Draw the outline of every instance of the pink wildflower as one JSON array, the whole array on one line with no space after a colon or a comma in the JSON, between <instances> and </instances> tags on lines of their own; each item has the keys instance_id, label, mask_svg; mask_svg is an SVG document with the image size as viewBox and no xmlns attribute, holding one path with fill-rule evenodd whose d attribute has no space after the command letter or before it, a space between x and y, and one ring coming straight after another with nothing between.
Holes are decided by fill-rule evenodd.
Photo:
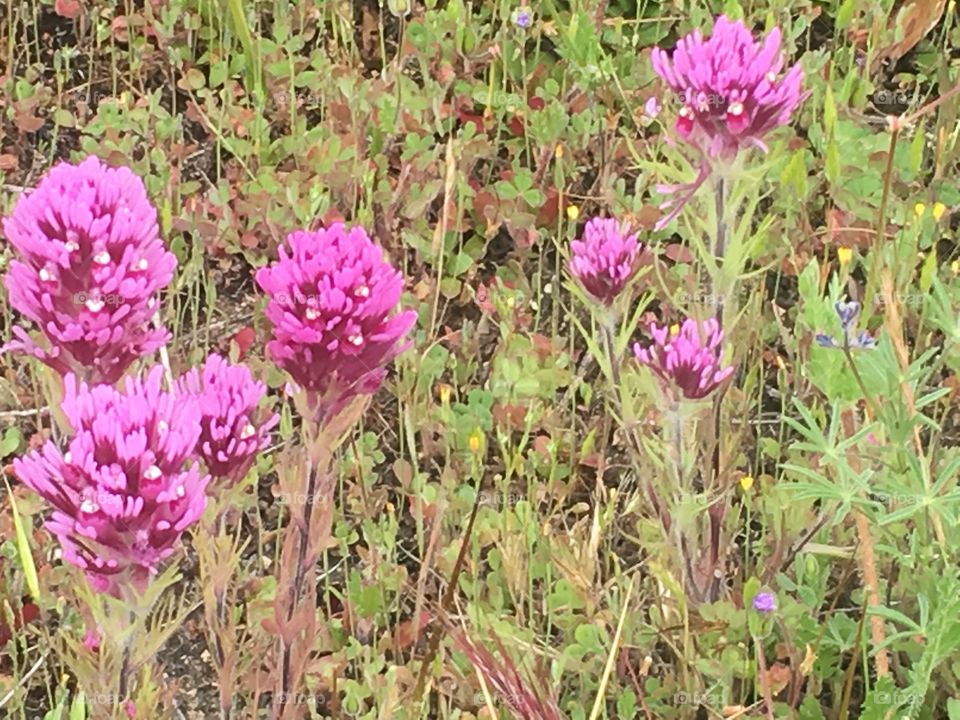
<instances>
[{"instance_id":1,"label":"pink wildflower","mask_svg":"<svg viewBox=\"0 0 960 720\"><path fill-rule=\"evenodd\" d=\"M677 133L695 147L702 158L698 176L692 184L657 186L661 193L679 195L662 206L673 210L658 222L657 229L665 227L709 176L711 160L730 161L743 147L754 146L767 151L762 138L776 127L787 124L806 95L802 92L803 70L797 63L784 72L780 28L774 28L762 43L757 42L743 23L719 16L709 39L704 39L699 29L679 40L671 58L663 49L655 48L651 57L653 68L676 94L682 104L676 126Z\"/></svg>"},{"instance_id":2,"label":"pink wildflower","mask_svg":"<svg viewBox=\"0 0 960 720\"><path fill-rule=\"evenodd\" d=\"M650 326L654 344L645 350L638 343L634 345L634 353L641 363L649 367L667 386L678 389L687 399L698 399L707 396L734 373L733 365L721 369L723 334L715 318L710 318L701 324L692 319L685 320L677 333L672 335L668 327Z\"/></svg>"},{"instance_id":3,"label":"pink wildflower","mask_svg":"<svg viewBox=\"0 0 960 720\"><path fill-rule=\"evenodd\" d=\"M156 295L171 281L177 258L167 250L159 237L156 214L141 180L127 168L110 168L91 156L77 166L63 163L54 166L34 190L20 197L11 215L4 220L3 229L18 257L12 261L5 279L12 307L35 323L46 338L46 347L41 347L19 326L12 330L17 339L3 349L29 352L63 375L71 371L88 381L114 383L137 358L153 353L170 338L166 330L150 326L158 303Z\"/></svg>"},{"instance_id":4,"label":"pink wildflower","mask_svg":"<svg viewBox=\"0 0 960 720\"><path fill-rule=\"evenodd\" d=\"M250 369L244 365L233 365L216 353L209 355L201 371L195 368L184 375L178 383L178 391L194 396L198 400L201 414L201 430L197 451L212 477L225 479L228 484L234 484L246 475L259 453L269 445L270 431L278 422L280 416L261 413L258 407L266 392L266 385L253 379Z\"/></svg>"},{"instance_id":5,"label":"pink wildflower","mask_svg":"<svg viewBox=\"0 0 960 720\"><path fill-rule=\"evenodd\" d=\"M200 432L200 409L196 398L164 392L161 387L163 369L157 365L144 379L127 377L122 391L108 385L78 386L74 375L66 375L62 408L74 431L65 454L50 440L43 448L13 462L16 476L55 508L47 527L61 543L65 560L83 569L95 589L119 597L128 583L141 592L162 561L174 554L182 532L201 517L206 505L205 489L210 477L201 475L198 463L185 468L186 461L194 452Z\"/></svg>"},{"instance_id":6,"label":"pink wildflower","mask_svg":"<svg viewBox=\"0 0 960 720\"><path fill-rule=\"evenodd\" d=\"M610 305L623 289L636 271L636 261L640 248L634 234L628 234L625 226L614 219L594 218L587 223L582 240L575 240L571 243L572 257L570 261L570 271L590 294L605 305Z\"/></svg>"},{"instance_id":7,"label":"pink wildflower","mask_svg":"<svg viewBox=\"0 0 960 720\"><path fill-rule=\"evenodd\" d=\"M288 248L281 247L278 261L257 271L256 282L271 297L265 313L273 326L273 338L266 347L270 356L308 396L320 420L335 413L352 397L377 391L386 374L385 365L404 349L403 339L417 319L414 311L396 313L403 287L403 276L383 259L382 251L369 237L362 227L346 228L341 222L315 232L298 231L288 235Z\"/></svg>"}]
</instances>

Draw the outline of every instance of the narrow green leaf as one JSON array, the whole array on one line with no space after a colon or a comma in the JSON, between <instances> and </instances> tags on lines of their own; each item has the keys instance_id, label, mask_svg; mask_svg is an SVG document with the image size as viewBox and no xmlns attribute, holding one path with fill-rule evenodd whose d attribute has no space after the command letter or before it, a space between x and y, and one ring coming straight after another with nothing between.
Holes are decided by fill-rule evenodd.
<instances>
[{"instance_id":1,"label":"narrow green leaf","mask_svg":"<svg viewBox=\"0 0 960 720\"><path fill-rule=\"evenodd\" d=\"M5 477L4 480L11 504L18 554L30 595L39 602L40 594L38 578L29 543L16 503L14 496Z\"/></svg>"}]
</instances>

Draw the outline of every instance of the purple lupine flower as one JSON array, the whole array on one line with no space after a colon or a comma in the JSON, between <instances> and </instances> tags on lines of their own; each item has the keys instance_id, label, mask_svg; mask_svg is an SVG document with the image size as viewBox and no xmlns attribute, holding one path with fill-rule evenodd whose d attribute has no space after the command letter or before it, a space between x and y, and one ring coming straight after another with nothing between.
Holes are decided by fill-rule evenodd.
<instances>
[{"instance_id":1,"label":"purple lupine flower","mask_svg":"<svg viewBox=\"0 0 960 720\"><path fill-rule=\"evenodd\" d=\"M201 411L197 399L161 390L163 369L157 365L144 379L127 377L122 391L108 385L80 386L72 373L65 377L65 397L61 406L75 433L64 453L50 440L43 448L13 462L16 476L54 507L46 527L60 540L65 560L83 569L95 590L121 597L123 588L131 586L141 593L161 563L175 552L182 532L201 517L207 502L205 491L210 477L201 475L198 463L187 464L199 439Z\"/></svg>"},{"instance_id":2,"label":"purple lupine flower","mask_svg":"<svg viewBox=\"0 0 960 720\"><path fill-rule=\"evenodd\" d=\"M571 272L580 282L589 294L606 305L610 305L623 289L636 271L636 261L641 248L634 234L628 234L627 227L614 219L594 218L587 223L582 240L574 240L571 244L572 255L569 266Z\"/></svg>"},{"instance_id":3,"label":"purple lupine flower","mask_svg":"<svg viewBox=\"0 0 960 720\"><path fill-rule=\"evenodd\" d=\"M244 478L260 452L269 445L270 431L279 421L279 415L266 416L258 407L266 392L266 385L253 379L250 369L245 365L233 365L220 355L213 353L207 357L202 370L195 368L183 375L178 382L178 391L196 397L202 413L200 437L197 446L197 453L203 460L207 470L213 478L225 480L227 484L232 485Z\"/></svg>"},{"instance_id":4,"label":"purple lupine flower","mask_svg":"<svg viewBox=\"0 0 960 720\"><path fill-rule=\"evenodd\" d=\"M754 598L752 604L754 609L762 614L770 614L776 611L777 609L776 597L774 593L764 591L758 593Z\"/></svg>"},{"instance_id":5,"label":"purple lupine flower","mask_svg":"<svg viewBox=\"0 0 960 720\"><path fill-rule=\"evenodd\" d=\"M835 310L841 322L842 338L839 342L832 336L825 333L816 333L815 338L820 347L840 349L874 349L878 342L866 331L861 331L858 335L855 331L855 324L861 310L861 304L855 300L848 302L835 302Z\"/></svg>"},{"instance_id":6,"label":"purple lupine flower","mask_svg":"<svg viewBox=\"0 0 960 720\"><path fill-rule=\"evenodd\" d=\"M743 23L721 16L716 19L712 35L706 41L698 29L678 41L671 59L663 49L654 48L651 58L654 70L662 77L683 103L677 122L677 132L712 158L730 158L745 146L754 145L766 151L762 138L775 127L787 124L804 97L801 88L804 77L802 68L797 63L783 74L784 60L781 50L781 31L775 27L762 43L755 41L751 32Z\"/></svg>"},{"instance_id":7,"label":"purple lupine flower","mask_svg":"<svg viewBox=\"0 0 960 720\"><path fill-rule=\"evenodd\" d=\"M641 363L647 366L669 386L677 388L687 399L700 399L710 394L734 372L734 366L721 367L723 334L716 319L711 318L700 324L696 320L687 318L676 333L666 326L660 328L651 324L651 332L655 343L645 350L637 342L634 346L634 353Z\"/></svg>"},{"instance_id":8,"label":"purple lupine flower","mask_svg":"<svg viewBox=\"0 0 960 720\"><path fill-rule=\"evenodd\" d=\"M24 316L35 322L47 340L43 348L19 326L12 330L17 339L3 348L31 353L63 375L71 371L87 381L113 383L139 358L154 352L170 339L166 330L150 325L157 308L157 293L170 283L177 263L175 256L167 251L159 235L156 212L139 177L126 167L110 168L92 155L77 166L62 162L51 169L34 190L20 197L11 215L4 220L2 229L17 253L5 278L11 305Z\"/></svg>"},{"instance_id":9,"label":"purple lupine flower","mask_svg":"<svg viewBox=\"0 0 960 720\"><path fill-rule=\"evenodd\" d=\"M359 226L348 229L340 222L315 232L297 231L286 237L289 248L281 247L279 260L257 271L256 281L270 297L265 314L273 325L273 339L266 345L269 355L307 395L311 406L321 420L335 413L352 397L377 391L386 374L385 366L406 347L402 340L416 322L415 311L396 312L403 288L403 275L383 259L382 251Z\"/></svg>"},{"instance_id":10,"label":"purple lupine flower","mask_svg":"<svg viewBox=\"0 0 960 720\"><path fill-rule=\"evenodd\" d=\"M754 146L767 150L762 138L776 127L787 124L797 107L807 96L801 88L804 77L802 68L797 63L783 74L784 58L780 51L781 35L779 28L774 28L762 44L756 41L743 23L720 16L716 20L711 38L705 40L698 29L679 40L671 57L659 47L653 50L651 58L653 67L682 102L676 126L677 133L691 144L700 156L700 165L697 177L692 183L675 185L657 185L658 192L672 196L660 208L670 210L654 227L659 230L670 223L710 175L712 160L731 160L743 147Z\"/></svg>"}]
</instances>

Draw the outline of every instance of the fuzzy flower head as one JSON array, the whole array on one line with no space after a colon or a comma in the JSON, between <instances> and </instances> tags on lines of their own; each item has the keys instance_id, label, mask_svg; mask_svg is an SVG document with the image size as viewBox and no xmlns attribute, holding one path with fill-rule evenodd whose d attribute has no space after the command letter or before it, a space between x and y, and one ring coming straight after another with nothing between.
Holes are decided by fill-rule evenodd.
<instances>
[{"instance_id":1,"label":"fuzzy flower head","mask_svg":"<svg viewBox=\"0 0 960 720\"><path fill-rule=\"evenodd\" d=\"M572 241L571 246L572 256L569 266L572 275L577 278L588 293L605 305L610 306L636 272L636 261L641 248L634 234L628 234L626 227L615 219L594 218L587 223L582 239Z\"/></svg>"},{"instance_id":2,"label":"fuzzy flower head","mask_svg":"<svg viewBox=\"0 0 960 720\"><path fill-rule=\"evenodd\" d=\"M222 479L231 485L243 479L253 464L258 454L269 446L270 430L278 423L279 415L268 416L259 410L259 404L266 392L266 384L253 379L250 369L244 365L232 365L224 358L214 353L209 355L202 369L193 368L178 381L178 392L197 398L202 418L197 453L203 460L207 470L214 479Z\"/></svg>"},{"instance_id":3,"label":"fuzzy flower head","mask_svg":"<svg viewBox=\"0 0 960 720\"><path fill-rule=\"evenodd\" d=\"M196 399L161 390L162 368L157 366L144 379L127 377L122 391L108 385L78 385L72 373L65 377L65 398L61 406L75 432L64 454L51 440L43 448L13 462L16 476L54 507L46 526L61 542L64 560L83 569L95 590L121 597L123 588L131 586L141 593L160 564L175 552L182 532L201 517L206 505L205 489L210 477L201 475L198 464L185 465L194 452L200 432L200 408Z\"/></svg>"},{"instance_id":4,"label":"fuzzy flower head","mask_svg":"<svg viewBox=\"0 0 960 720\"><path fill-rule=\"evenodd\" d=\"M699 399L707 396L734 373L734 366L721 367L723 334L715 318L711 318L702 323L688 318L676 332L667 327L650 326L654 344L645 350L637 343L634 347L634 353L641 363L647 366L668 386L677 389L687 399Z\"/></svg>"},{"instance_id":5,"label":"fuzzy flower head","mask_svg":"<svg viewBox=\"0 0 960 720\"><path fill-rule=\"evenodd\" d=\"M290 234L275 263L258 271L255 280L270 297L265 314L273 326L273 338L267 345L268 354L308 396L321 419L334 413L354 396L376 392L386 374L385 366L404 348L403 339L416 321L416 313L412 311L396 313L403 289L403 276L383 258L382 251L359 226L348 229L340 222L318 231L298 231Z\"/></svg>"},{"instance_id":6,"label":"fuzzy flower head","mask_svg":"<svg viewBox=\"0 0 960 720\"><path fill-rule=\"evenodd\" d=\"M31 353L63 375L71 371L92 382L114 383L136 359L158 350L170 337L164 329L150 326L158 304L157 295L170 281L177 263L159 237L156 212L139 177L126 167L110 168L93 155L78 165L61 163L52 168L33 191L21 196L11 215L3 220L3 231L17 254L4 278L12 307L37 325L45 337L47 347L40 347L21 326L13 329L17 339L4 348Z\"/></svg>"},{"instance_id":7,"label":"fuzzy flower head","mask_svg":"<svg viewBox=\"0 0 960 720\"><path fill-rule=\"evenodd\" d=\"M775 27L762 43L756 41L743 23L719 16L709 39L704 39L699 29L679 40L671 58L663 49L654 48L651 60L654 69L674 92L682 104L676 126L677 133L711 157L729 159L745 146L757 146L766 151L762 138L774 128L787 124L804 97L801 87L804 75L798 63L784 73L784 60L781 50L781 31Z\"/></svg>"}]
</instances>

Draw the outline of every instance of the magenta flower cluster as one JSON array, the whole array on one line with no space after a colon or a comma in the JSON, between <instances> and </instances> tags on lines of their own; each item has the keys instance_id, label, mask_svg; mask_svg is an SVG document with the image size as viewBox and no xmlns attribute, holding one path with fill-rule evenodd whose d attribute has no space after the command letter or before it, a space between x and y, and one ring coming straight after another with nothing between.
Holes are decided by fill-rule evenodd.
<instances>
[{"instance_id":1,"label":"magenta flower cluster","mask_svg":"<svg viewBox=\"0 0 960 720\"><path fill-rule=\"evenodd\" d=\"M702 323L688 317L674 335L668 327L650 326L654 344L648 348L642 348L638 343L634 345L634 353L641 363L649 367L671 392L677 391L689 400L706 397L734 373L734 366L721 367L723 334L716 319L711 318Z\"/></svg>"},{"instance_id":2,"label":"magenta flower cluster","mask_svg":"<svg viewBox=\"0 0 960 720\"><path fill-rule=\"evenodd\" d=\"M178 383L178 391L197 400L201 413L199 438L197 451L211 477L231 485L244 478L259 453L269 445L270 431L278 422L279 416L261 412L259 405L266 392L266 384L255 380L246 365L233 365L216 353L209 355L202 369L194 368L181 377Z\"/></svg>"},{"instance_id":3,"label":"magenta flower cluster","mask_svg":"<svg viewBox=\"0 0 960 720\"><path fill-rule=\"evenodd\" d=\"M720 15L708 40L697 29L679 41L671 58L663 49L655 48L652 54L653 68L676 94L682 103L676 127L678 133L712 158L730 158L742 148L751 145L767 150L762 139L770 130L787 123L803 99L802 86L804 74L798 63L783 73L784 59L781 50L781 31L774 27L762 44L757 42L743 23Z\"/></svg>"},{"instance_id":4,"label":"magenta flower cluster","mask_svg":"<svg viewBox=\"0 0 960 720\"><path fill-rule=\"evenodd\" d=\"M4 347L33 354L61 374L72 372L91 382L113 383L121 377L135 360L152 353L167 342L169 333L150 324L158 304L157 295L170 282L177 263L174 255L167 251L159 235L156 213L139 178L127 168L110 168L91 156L78 165L63 163L54 166L33 191L20 197L11 215L3 221L4 233L19 256L11 262L5 281L12 307L39 327L47 342L43 348L21 327L14 327L15 340Z\"/></svg>"},{"instance_id":5,"label":"magenta flower cluster","mask_svg":"<svg viewBox=\"0 0 960 720\"><path fill-rule=\"evenodd\" d=\"M50 440L43 448L13 462L17 477L55 508L47 526L61 543L65 560L83 569L95 589L118 596L128 583L141 592L161 562L174 552L182 532L201 517L207 502L205 491L210 477L201 474L199 464L191 462L200 434L201 409L196 398L161 390L162 368L157 366L143 379L126 377L123 391L104 384L89 387L70 374L65 377L65 397L62 408L74 431L65 454Z\"/></svg>"},{"instance_id":6,"label":"magenta flower cluster","mask_svg":"<svg viewBox=\"0 0 960 720\"><path fill-rule=\"evenodd\" d=\"M65 560L83 569L97 590L119 596L128 585L141 591L162 562L174 552L182 532L203 515L211 476L230 485L243 478L266 445L279 417L259 409L267 387L254 379L248 368L211 354L202 368L190 370L168 392L162 389L163 368L156 366L145 376L127 376L121 389L114 387L135 361L163 347L170 334L152 326L160 292L171 280L177 261L160 240L155 211L139 178L126 168L109 168L93 156L78 165L62 163L53 168L33 192L23 195L3 228L18 255L5 278L12 307L37 324L47 340L42 348L20 327L8 349L30 352L64 375L63 410L74 432L64 453L52 442L13 463L18 477L55 508L47 527L60 539ZM292 233L278 263L257 273L258 284L270 295L267 314L275 329L268 353L307 392L319 414L311 422L321 422L351 397L377 389L417 315L412 312L396 312L404 281L362 229L336 225L323 231Z\"/></svg>"},{"instance_id":7,"label":"magenta flower cluster","mask_svg":"<svg viewBox=\"0 0 960 720\"><path fill-rule=\"evenodd\" d=\"M381 248L372 241L362 227L346 228L341 222L315 232L301 231L290 234L275 263L258 271L255 280L270 297L266 314L273 327L273 336L267 347L268 354L308 396L319 419L329 417L356 395L373 393L379 388L386 373L385 367L405 346L402 341L417 319L414 311L396 312L403 288L403 275L384 260Z\"/></svg>"},{"instance_id":8,"label":"magenta flower cluster","mask_svg":"<svg viewBox=\"0 0 960 720\"><path fill-rule=\"evenodd\" d=\"M587 222L582 239L571 242L572 256L569 265L571 274L578 279L588 293L605 305L611 305L635 273L637 268L637 258L641 248L634 234L629 234L625 225L612 218L595 218Z\"/></svg>"}]
</instances>

